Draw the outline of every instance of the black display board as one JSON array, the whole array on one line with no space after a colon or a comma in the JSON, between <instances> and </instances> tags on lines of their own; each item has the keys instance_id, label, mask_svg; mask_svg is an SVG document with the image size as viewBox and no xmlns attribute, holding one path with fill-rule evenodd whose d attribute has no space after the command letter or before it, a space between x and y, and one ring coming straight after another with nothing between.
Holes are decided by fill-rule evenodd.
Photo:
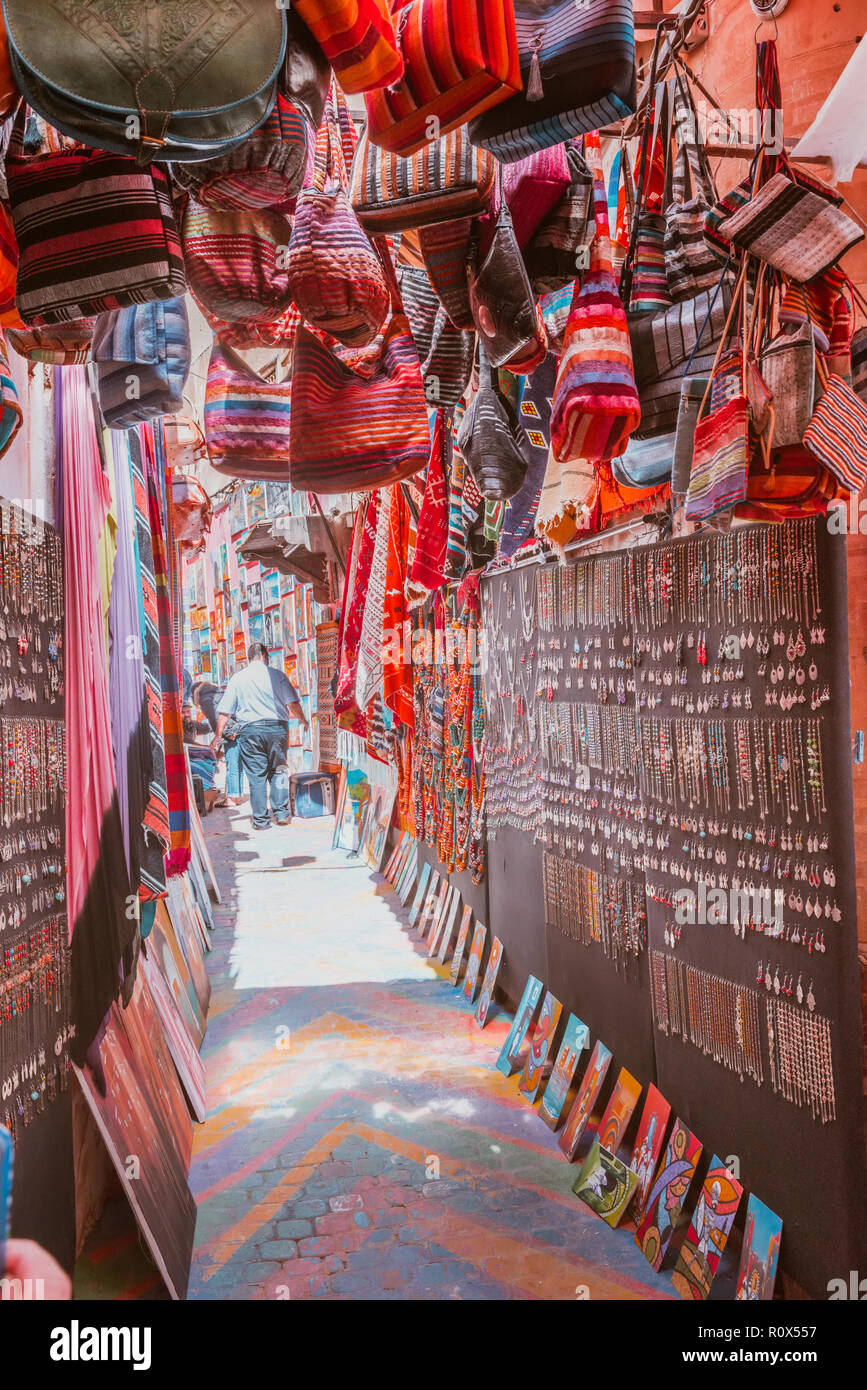
<instances>
[{"instance_id":1,"label":"black display board","mask_svg":"<svg viewBox=\"0 0 867 1390\"><path fill-rule=\"evenodd\" d=\"M739 529L728 539L710 534L632 551L629 563L628 645L606 616L615 654L631 657L622 669L615 666L605 701L634 711L638 800L648 815L629 815L627 782L620 787L625 822L642 827L641 872L647 884L647 948L624 963L546 923L543 889L544 822L521 830L500 824L489 847L489 927L505 942L501 989L512 1002L532 971L614 1051L614 1067L625 1066L646 1086L655 1082L710 1155L736 1160L741 1182L784 1219L780 1267L814 1297L827 1297L827 1282L867 1263L863 1198L865 1184L849 705L845 542L814 520ZM758 1021L762 1085L745 1073L743 1049L726 1041L730 1068L681 1035L659 1029L650 978L653 963L668 959L685 983L688 967L737 990ZM487 578L482 585L483 616L493 619L499 652L507 631L516 648L486 684L486 700L501 704L505 679L531 667L540 773L545 766L537 703L594 703L586 680L578 691L569 647L560 666L539 626L526 621L528 575L542 572L537 565ZM836 1115L826 1123L773 1089L767 1002L813 1020L829 1019ZM717 923L676 926L672 893L689 886L700 905L696 868L721 885L771 883L784 887L780 919L772 895L767 932ZM681 743L680 767L698 778L673 786L668 761L652 752L661 730ZM824 811L814 799L815 748L821 749ZM587 836L566 856L584 867L600 863L587 855ZM776 789L758 786L760 748L766 772L778 776ZM596 652L584 639L599 632L592 623L579 639L582 651ZM752 801L739 811L738 794L746 797L752 769ZM756 980L760 959L772 986ZM806 1007L811 984L815 1009Z\"/></svg>"}]
</instances>

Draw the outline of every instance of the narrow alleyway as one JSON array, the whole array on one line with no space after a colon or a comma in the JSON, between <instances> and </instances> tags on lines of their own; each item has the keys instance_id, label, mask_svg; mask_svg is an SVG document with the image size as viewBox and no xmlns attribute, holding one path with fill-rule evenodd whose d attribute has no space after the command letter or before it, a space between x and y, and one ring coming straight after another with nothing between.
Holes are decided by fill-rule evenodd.
<instances>
[{"instance_id":1,"label":"narrow alleyway","mask_svg":"<svg viewBox=\"0 0 867 1390\"><path fill-rule=\"evenodd\" d=\"M191 1299L336 1298L557 1298L621 1299L671 1297L670 1280L654 1276L626 1230L612 1232L570 1193L577 1169L564 1162L553 1135L493 1066L510 1022L497 1008L481 1033L464 998L427 961L390 886L344 852L331 850L332 819L308 821L254 835L244 807L211 813L205 826L224 900L215 911L211 1012L203 1053L208 1082L208 1118L197 1130L190 1182L200 1211L189 1295Z\"/></svg>"}]
</instances>

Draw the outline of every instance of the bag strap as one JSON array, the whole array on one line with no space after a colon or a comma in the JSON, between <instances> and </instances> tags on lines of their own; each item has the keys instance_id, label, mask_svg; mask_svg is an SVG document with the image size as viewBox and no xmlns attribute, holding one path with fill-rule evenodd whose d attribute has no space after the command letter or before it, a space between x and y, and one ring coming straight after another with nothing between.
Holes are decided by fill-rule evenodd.
<instances>
[{"instance_id":1,"label":"bag strap","mask_svg":"<svg viewBox=\"0 0 867 1390\"><path fill-rule=\"evenodd\" d=\"M686 202L689 195L687 191L690 176L695 190L703 194L709 204L716 199L716 190L701 136L696 108L688 84L682 77L680 69L676 69L673 79L673 119L678 148L673 180L673 196L675 201Z\"/></svg>"},{"instance_id":2,"label":"bag strap","mask_svg":"<svg viewBox=\"0 0 867 1390\"><path fill-rule=\"evenodd\" d=\"M721 336L719 345L709 374L707 383L698 412L698 418L702 418L716 372L727 341L734 314L744 293L747 257L747 253L738 275L731 303ZM745 394L746 380L746 360L745 352L742 356L742 394Z\"/></svg>"}]
</instances>

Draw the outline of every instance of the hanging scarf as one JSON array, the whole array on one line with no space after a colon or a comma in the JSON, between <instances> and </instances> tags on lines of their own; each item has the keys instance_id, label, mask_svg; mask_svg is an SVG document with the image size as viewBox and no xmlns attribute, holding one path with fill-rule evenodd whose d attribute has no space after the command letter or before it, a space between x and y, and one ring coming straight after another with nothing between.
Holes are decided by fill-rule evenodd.
<instances>
[{"instance_id":1,"label":"hanging scarf","mask_svg":"<svg viewBox=\"0 0 867 1390\"><path fill-rule=\"evenodd\" d=\"M410 521L410 511L403 488L399 484L393 488L389 517L386 568L383 657L383 687L385 704L402 724L414 728L414 710L411 653L411 622L405 596L405 583Z\"/></svg>"},{"instance_id":2,"label":"hanging scarf","mask_svg":"<svg viewBox=\"0 0 867 1390\"><path fill-rule=\"evenodd\" d=\"M422 585L432 591L437 589L446 581L444 572L448 531L448 508L445 463L445 453L450 437L445 430L443 410L437 410L434 422L431 451L427 472L424 499L418 522L416 546L411 575L414 584Z\"/></svg>"},{"instance_id":3,"label":"hanging scarf","mask_svg":"<svg viewBox=\"0 0 867 1390\"><path fill-rule=\"evenodd\" d=\"M449 473L448 524L444 571L446 580L459 579L463 573L467 563L467 540L468 522L464 499L465 482L467 475L466 461L456 445L457 431L466 409L461 402L456 408L453 419L446 421L446 427L451 429L451 464Z\"/></svg>"},{"instance_id":4,"label":"hanging scarf","mask_svg":"<svg viewBox=\"0 0 867 1390\"><path fill-rule=\"evenodd\" d=\"M157 462L152 433L145 428L142 432L153 556L160 657L161 703L169 826L169 849L165 859L166 873L170 877L184 872L190 861L191 829L187 767L183 741L180 688L177 674L178 665L174 649L169 560L164 522L165 477Z\"/></svg>"},{"instance_id":5,"label":"hanging scarf","mask_svg":"<svg viewBox=\"0 0 867 1390\"><path fill-rule=\"evenodd\" d=\"M364 604L356 681L356 697L359 708L366 711L375 694L379 693L383 666L383 636L387 559L392 488L387 486L380 492L374 547Z\"/></svg>"},{"instance_id":6,"label":"hanging scarf","mask_svg":"<svg viewBox=\"0 0 867 1390\"><path fill-rule=\"evenodd\" d=\"M110 488L100 460L91 398L84 369L70 366L57 375L57 467L62 476L64 546L67 756L68 762L66 821L67 897L71 939L71 965L75 1034L69 1052L80 1066L123 982L131 992L137 937L136 918L128 913L130 891L113 755L107 659L98 552L100 532L109 512Z\"/></svg>"},{"instance_id":7,"label":"hanging scarf","mask_svg":"<svg viewBox=\"0 0 867 1390\"><path fill-rule=\"evenodd\" d=\"M525 479L518 492L508 501L499 538L499 556L509 559L532 534L545 475L550 439L551 399L556 378L557 360L553 353L549 353L545 361L532 376L519 379L521 403L517 413L520 424L528 442L524 449L529 456L529 464Z\"/></svg>"},{"instance_id":8,"label":"hanging scarf","mask_svg":"<svg viewBox=\"0 0 867 1390\"><path fill-rule=\"evenodd\" d=\"M365 718L356 701L356 684L359 648L367 588L373 557L379 494L375 490L360 508L356 521L356 535L353 545L351 563L347 565L341 621L342 625L339 656L339 673L334 705L338 726L348 730L363 738L366 734Z\"/></svg>"}]
</instances>

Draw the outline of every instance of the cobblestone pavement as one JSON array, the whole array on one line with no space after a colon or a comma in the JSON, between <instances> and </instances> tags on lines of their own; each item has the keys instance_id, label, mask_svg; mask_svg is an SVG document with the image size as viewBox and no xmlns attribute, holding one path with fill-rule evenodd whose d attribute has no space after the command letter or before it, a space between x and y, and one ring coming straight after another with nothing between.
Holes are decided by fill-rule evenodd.
<instances>
[{"instance_id":1,"label":"cobblestone pavement","mask_svg":"<svg viewBox=\"0 0 867 1390\"><path fill-rule=\"evenodd\" d=\"M330 849L332 820L301 822L254 835L244 808L211 813L205 825L224 901L215 911L214 951L208 961L214 991L204 1054L208 1084L208 1120L197 1129L191 1179L199 1210L190 1299L576 1299L671 1298L669 1278L654 1275L635 1246L630 1228L612 1231L570 1193L577 1169L565 1162L550 1131L493 1065L511 1020L495 1008L482 1033L467 1002L426 960L389 885L343 852Z\"/></svg>"}]
</instances>

